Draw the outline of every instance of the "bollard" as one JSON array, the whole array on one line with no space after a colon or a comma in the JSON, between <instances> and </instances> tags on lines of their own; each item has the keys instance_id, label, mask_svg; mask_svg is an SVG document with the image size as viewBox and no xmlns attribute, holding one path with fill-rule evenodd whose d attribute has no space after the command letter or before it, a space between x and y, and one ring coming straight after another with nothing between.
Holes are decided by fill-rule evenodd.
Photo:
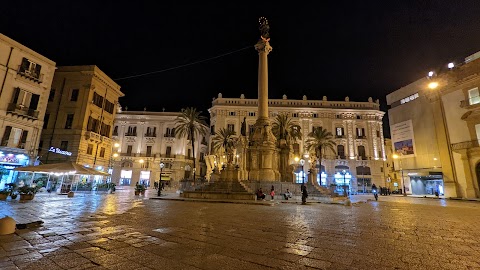
<instances>
[{"instance_id":1,"label":"bollard","mask_svg":"<svg viewBox=\"0 0 480 270\"><path fill-rule=\"evenodd\" d=\"M347 198L344 204L346 206L351 206L352 205L351 200Z\"/></svg>"},{"instance_id":2,"label":"bollard","mask_svg":"<svg viewBox=\"0 0 480 270\"><path fill-rule=\"evenodd\" d=\"M0 219L0 235L3 235L12 234L15 232L16 224L15 220L12 218L8 216L4 217L5 218Z\"/></svg>"}]
</instances>

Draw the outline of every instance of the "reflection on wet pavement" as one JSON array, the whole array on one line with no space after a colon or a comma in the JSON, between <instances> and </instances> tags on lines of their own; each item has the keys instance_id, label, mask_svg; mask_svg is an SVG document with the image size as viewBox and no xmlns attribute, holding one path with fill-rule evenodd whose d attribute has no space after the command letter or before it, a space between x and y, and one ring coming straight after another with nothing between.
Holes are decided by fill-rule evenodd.
<instances>
[{"instance_id":1,"label":"reflection on wet pavement","mask_svg":"<svg viewBox=\"0 0 480 270\"><path fill-rule=\"evenodd\" d=\"M0 202L0 215L10 215L18 221L45 220L44 226L18 231L14 235L0 236L0 269L200 269L480 269L480 232L477 227L480 222L479 203L457 201L395 197L380 197L379 202L371 201L350 206L326 204L313 204L303 205L292 203L265 205L233 204L155 200L134 196L130 189L111 194L76 194L73 199L55 195L42 195L27 203L11 202Z\"/></svg>"}]
</instances>

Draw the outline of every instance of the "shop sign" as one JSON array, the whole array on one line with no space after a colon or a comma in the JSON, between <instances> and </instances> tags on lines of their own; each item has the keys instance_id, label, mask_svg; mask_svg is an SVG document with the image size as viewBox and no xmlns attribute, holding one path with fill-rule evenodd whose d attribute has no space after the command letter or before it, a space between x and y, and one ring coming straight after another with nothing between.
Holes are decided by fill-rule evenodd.
<instances>
[{"instance_id":1,"label":"shop sign","mask_svg":"<svg viewBox=\"0 0 480 270\"><path fill-rule=\"evenodd\" d=\"M64 150L62 150L58 148L51 146L49 150L49 152L51 152L63 155L70 156L72 155L72 153Z\"/></svg>"}]
</instances>

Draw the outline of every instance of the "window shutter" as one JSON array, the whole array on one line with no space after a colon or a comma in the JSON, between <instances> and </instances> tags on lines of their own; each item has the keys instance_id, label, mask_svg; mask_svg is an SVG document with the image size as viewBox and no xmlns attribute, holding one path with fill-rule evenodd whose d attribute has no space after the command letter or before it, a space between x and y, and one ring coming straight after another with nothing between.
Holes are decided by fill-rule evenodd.
<instances>
[{"instance_id":1,"label":"window shutter","mask_svg":"<svg viewBox=\"0 0 480 270\"><path fill-rule=\"evenodd\" d=\"M363 127L362 130L362 136L365 136L365 132Z\"/></svg>"},{"instance_id":2,"label":"window shutter","mask_svg":"<svg viewBox=\"0 0 480 270\"><path fill-rule=\"evenodd\" d=\"M341 129L342 134L340 135L344 136L345 135L343 126Z\"/></svg>"},{"instance_id":3,"label":"window shutter","mask_svg":"<svg viewBox=\"0 0 480 270\"><path fill-rule=\"evenodd\" d=\"M20 90L20 88L16 87L18 88L14 88L14 92L13 96L12 101L13 104L17 104L19 96Z\"/></svg>"},{"instance_id":4,"label":"window shutter","mask_svg":"<svg viewBox=\"0 0 480 270\"><path fill-rule=\"evenodd\" d=\"M35 70L35 74L38 79L40 76L41 65L37 64L36 63Z\"/></svg>"},{"instance_id":5,"label":"window shutter","mask_svg":"<svg viewBox=\"0 0 480 270\"><path fill-rule=\"evenodd\" d=\"M7 146L8 144L8 143L10 136L12 128L11 126L6 126L4 134L1 142L1 146Z\"/></svg>"},{"instance_id":6,"label":"window shutter","mask_svg":"<svg viewBox=\"0 0 480 270\"><path fill-rule=\"evenodd\" d=\"M25 147L26 142L28 134L28 131L27 130L23 130L22 135L20 141L20 143L19 148L24 149Z\"/></svg>"},{"instance_id":7,"label":"window shutter","mask_svg":"<svg viewBox=\"0 0 480 270\"><path fill-rule=\"evenodd\" d=\"M32 94L31 100L30 102L29 109L36 110L38 106L39 98L41 96L34 94Z\"/></svg>"},{"instance_id":8,"label":"window shutter","mask_svg":"<svg viewBox=\"0 0 480 270\"><path fill-rule=\"evenodd\" d=\"M87 124L87 131L91 131L92 129L91 130L92 126L92 118L93 117L89 116Z\"/></svg>"},{"instance_id":9,"label":"window shutter","mask_svg":"<svg viewBox=\"0 0 480 270\"><path fill-rule=\"evenodd\" d=\"M22 61L21 66L21 70L19 71L27 71L30 65L30 63L27 58L23 58Z\"/></svg>"}]
</instances>

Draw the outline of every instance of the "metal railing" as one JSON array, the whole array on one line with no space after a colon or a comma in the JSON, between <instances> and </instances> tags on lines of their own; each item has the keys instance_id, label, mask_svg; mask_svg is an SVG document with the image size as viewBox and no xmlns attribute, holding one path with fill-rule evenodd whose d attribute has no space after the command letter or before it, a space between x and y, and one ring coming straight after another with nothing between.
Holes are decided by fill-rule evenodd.
<instances>
[{"instance_id":1,"label":"metal railing","mask_svg":"<svg viewBox=\"0 0 480 270\"><path fill-rule=\"evenodd\" d=\"M14 103L9 103L9 104L7 108L7 112L13 114L25 116L31 118L38 119L38 117L39 111L32 109L29 108L23 105L21 105Z\"/></svg>"}]
</instances>

